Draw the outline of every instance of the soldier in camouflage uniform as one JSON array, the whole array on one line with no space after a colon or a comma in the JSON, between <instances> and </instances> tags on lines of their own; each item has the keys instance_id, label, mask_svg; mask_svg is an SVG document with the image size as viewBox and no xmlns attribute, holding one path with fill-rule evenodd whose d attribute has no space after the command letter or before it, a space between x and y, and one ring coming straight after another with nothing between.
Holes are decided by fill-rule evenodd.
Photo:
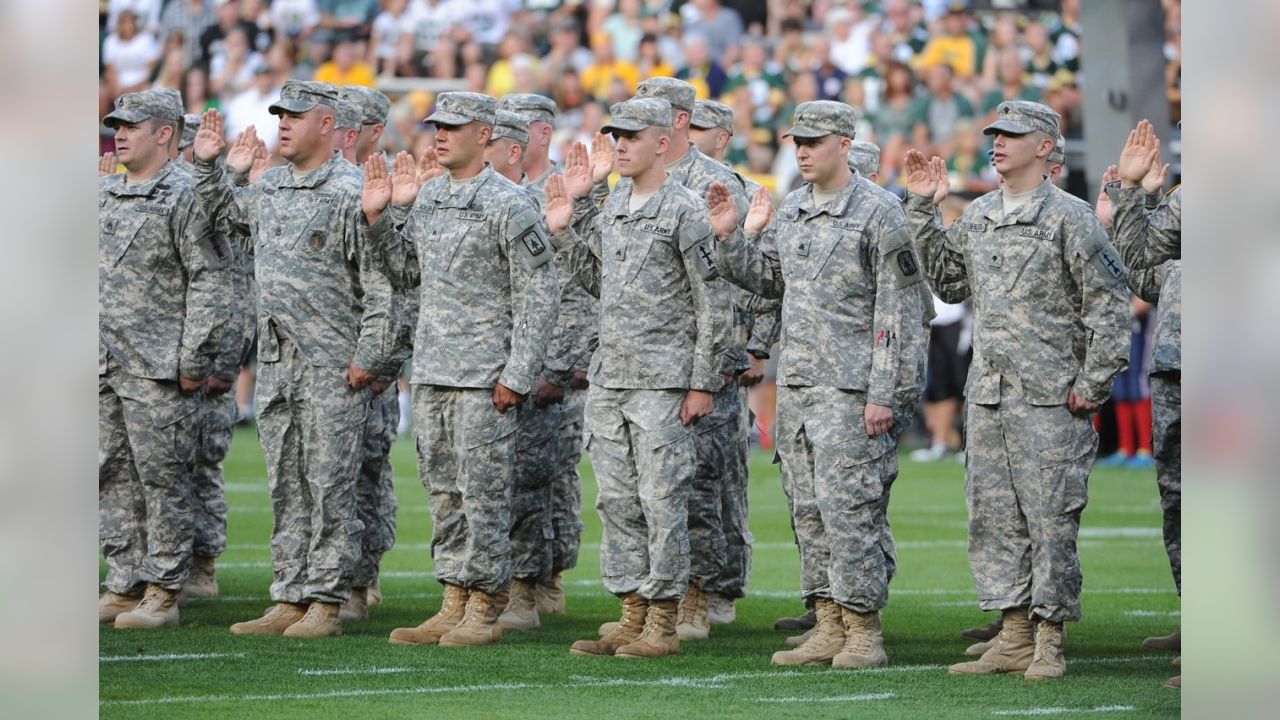
<instances>
[{"instance_id":1,"label":"soldier in camouflage uniform","mask_svg":"<svg viewBox=\"0 0 1280 720\"><path fill-rule=\"evenodd\" d=\"M593 356L586 412L587 445L600 489L596 505L604 527L600 556L605 589L623 598L620 627L595 640L578 641L570 649L575 654L646 658L678 653L677 606L689 582L688 495L693 481L696 446L693 424L713 412L713 396L725 386L725 373L732 370L730 301L724 283L715 283L714 248L704 200L679 183L662 166L671 143L673 110L668 100L648 96L616 104L602 132L618 136L617 165L623 179L595 215L580 223L582 236L570 226L574 199L589 195L594 174L587 166L585 148L578 144L571 152L564 176L548 180L546 214L549 229L571 250L570 264L586 289L600 298L600 345Z\"/></svg>"},{"instance_id":2,"label":"soldier in camouflage uniform","mask_svg":"<svg viewBox=\"0 0 1280 720\"><path fill-rule=\"evenodd\" d=\"M1181 360L1180 353L1181 321L1181 186L1177 186L1161 201L1153 194L1162 188L1169 167L1161 164L1159 142L1150 123L1144 119L1129 136L1116 169L1119 179L1105 187L1112 208L1114 240L1123 260L1130 268L1130 287L1146 301L1159 301L1150 375L1155 456L1163 516L1164 542L1177 588L1181 594L1180 511L1181 483ZM1180 630L1167 636L1146 638L1142 645L1149 649L1180 651ZM1180 675L1165 682L1167 687L1180 688Z\"/></svg>"},{"instance_id":3,"label":"soldier in camouflage uniform","mask_svg":"<svg viewBox=\"0 0 1280 720\"><path fill-rule=\"evenodd\" d=\"M741 457L741 430L742 400L735 376L740 366L747 366L745 347L749 332L751 310L758 301L754 296L717 278L708 282L722 286L732 300L733 331L727 364L721 370L729 380L716 394L713 414L699 421L695 430L698 464L689 498L690 583L679 610L677 630L682 640L706 639L709 635L710 593L716 593L719 605L742 595L736 581L743 571L742 530L738 527L734 540L737 564L733 572L728 571L728 542L723 513L726 487L734 488L733 511L744 505L746 484ZM703 200L713 181L728 186L742 218L749 203L738 177L722 163L701 153L688 137L695 104L695 88L683 80L657 76L639 83L637 97L660 97L672 104L673 120L671 147L664 158L668 175Z\"/></svg>"},{"instance_id":4,"label":"soldier in camouflage uniform","mask_svg":"<svg viewBox=\"0 0 1280 720\"><path fill-rule=\"evenodd\" d=\"M721 492L720 520L725 544L725 557L722 574L708 582L707 617L711 624L729 624L735 617L734 601L744 596L751 570L753 537L748 526L748 471L753 415L748 406L748 390L763 379L765 362L773 345L778 341L781 324L781 303L776 300L766 300L735 287L732 291L740 304L735 310L735 336L738 343L745 343L738 371L739 413L734 441L738 450L728 455ZM725 104L709 100L698 100L689 123L689 136L703 155L722 163L734 130L734 110ZM732 173L743 189L744 200L753 197L760 185L736 172Z\"/></svg>"},{"instance_id":5,"label":"soldier in camouflage uniform","mask_svg":"<svg viewBox=\"0 0 1280 720\"><path fill-rule=\"evenodd\" d=\"M258 375L255 404L274 515L271 598L276 604L260 618L231 626L232 634L276 634L304 638L340 635L339 605L349 599L363 531L356 504L356 479L372 384L379 375L389 373L394 340L393 301L389 280L378 271L360 226L360 173L332 149L335 113L342 101L337 89L328 83L287 81L270 111L280 117L280 152L290 165L268 169L256 183L242 185L258 142L251 127L235 140L223 164L215 162L225 146L222 118L215 110L207 112L195 143L197 199L238 231L251 235L258 291Z\"/></svg>"},{"instance_id":6,"label":"soldier in camouflage uniform","mask_svg":"<svg viewBox=\"0 0 1280 720\"><path fill-rule=\"evenodd\" d=\"M418 186L412 160L405 152L396 157L394 178L377 157L366 163L364 206L369 235L396 287L419 287L420 309L413 368L413 402L420 474L429 491L433 530L432 553L437 580L446 586L441 611L417 627L394 630L392 643L438 643L444 646L484 645L500 641L502 628L496 620L504 607L512 571L510 516L519 404L536 389L536 379L556 317L558 282L550 244L529 194L485 165L483 152L492 137L497 101L477 93L442 93L428 122L436 124L436 157L448 173Z\"/></svg>"},{"instance_id":7,"label":"soldier in camouflage uniform","mask_svg":"<svg viewBox=\"0 0 1280 720\"><path fill-rule=\"evenodd\" d=\"M551 581L554 537L551 494L559 455L558 430L560 423L560 408L558 404L545 402L543 395L536 392L530 394L513 412L517 413L515 464L513 472L511 510L512 581L509 602L498 622L504 629L525 630L541 627L536 604L536 586ZM513 112L497 108L491 139L484 151L485 161L500 175L524 188L541 215L542 192L530 189L523 171L523 153L530 139L527 121ZM543 381L540 375L538 380L540 389Z\"/></svg>"},{"instance_id":8,"label":"soldier in camouflage uniform","mask_svg":"<svg viewBox=\"0 0 1280 720\"><path fill-rule=\"evenodd\" d=\"M379 377L370 387L371 398L361 449L362 454L356 488L357 515L364 527L359 558L352 581L352 594L340 609L340 618L346 622L367 619L368 607L381 603L381 595L377 585L381 556L394 546L398 505L394 490L394 475L389 456L401 415L397 392L389 390L397 384L399 369L411 353L412 332L416 319L415 293L396 291L394 297L396 340L389 367L395 370ZM363 175L362 164L369 159L371 148L364 141L366 128L384 125L389 102L379 91L357 86L340 87L341 100L335 114L335 147Z\"/></svg>"},{"instance_id":9,"label":"soldier in camouflage uniform","mask_svg":"<svg viewBox=\"0 0 1280 720\"><path fill-rule=\"evenodd\" d=\"M1064 676L1063 622L1079 619L1081 577L1076 541L1098 438L1089 417L1107 399L1114 376L1128 363L1129 313L1123 266L1088 204L1063 192L1048 181L1046 163L1059 135L1059 115L1045 105L1024 101L1006 101L997 106L996 121L983 130L994 136L994 160L1004 186L972 202L960 220L944 231L932 200L945 175L939 160L928 162L914 149L907 154L910 229L932 289L944 302L974 301L973 358L966 387L967 411L966 495L969 511L969 556L980 608L1003 613L1003 626L993 646L976 661L951 666L952 674L1020 673L1030 680Z\"/></svg>"},{"instance_id":10,"label":"soldier in camouflage uniform","mask_svg":"<svg viewBox=\"0 0 1280 720\"><path fill-rule=\"evenodd\" d=\"M113 622L117 628L153 628L178 624L177 593L187 578L191 560L193 529L189 467L200 395L231 321L231 252L224 237L215 234L207 215L193 202L191 177L170 160L181 133L182 107L179 95L173 90L150 90L121 96L103 122L115 131L117 153L127 172L99 179L100 251L99 274L99 505L101 545L108 571L99 605L100 623Z\"/></svg>"},{"instance_id":11,"label":"soldier in camouflage uniform","mask_svg":"<svg viewBox=\"0 0 1280 720\"><path fill-rule=\"evenodd\" d=\"M537 393L540 402L547 406L558 403L559 424L556 435L557 456L553 463L554 475L550 489L552 540L551 577L539 580L535 590L536 611L541 614L562 614L565 610L561 573L576 566L583 526L580 516L580 487L579 465L582 453L583 423L589 361L596 342L597 300L587 293L565 266L565 248L558 248L556 257L560 283L560 304L557 324L549 345ZM557 111L555 103L545 96L533 94L511 94L500 99L499 109L514 112L526 121L529 139L523 158L524 186L535 194L539 208L543 203L543 189L548 178L559 167L547 157Z\"/></svg>"},{"instance_id":12,"label":"soldier in camouflage uniform","mask_svg":"<svg viewBox=\"0 0 1280 720\"><path fill-rule=\"evenodd\" d=\"M852 108L839 102L821 101L798 105L790 135L796 139L797 160L807 184L786 197L772 224L773 210L765 192L758 192L744 224L747 243L735 232L736 213L718 197L712 202L712 216L720 246L720 268L727 279L763 296L783 298L783 327L779 374L777 449L801 554L802 594L814 602L818 621L812 636L796 649L774 653L773 664L824 664L854 668L886 665L879 613L888 600L889 564L883 543L888 482L896 475L894 423L903 367L915 368L919 358L903 358L906 350L923 354L920 284L922 280L899 203L874 190L848 168L847 159L857 118Z\"/></svg>"}]
</instances>

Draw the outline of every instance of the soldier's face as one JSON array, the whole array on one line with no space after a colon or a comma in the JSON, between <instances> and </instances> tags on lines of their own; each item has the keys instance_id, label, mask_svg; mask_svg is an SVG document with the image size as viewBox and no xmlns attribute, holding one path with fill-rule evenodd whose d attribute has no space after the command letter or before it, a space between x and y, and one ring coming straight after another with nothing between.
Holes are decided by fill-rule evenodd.
<instances>
[{"instance_id":1,"label":"soldier's face","mask_svg":"<svg viewBox=\"0 0 1280 720\"><path fill-rule=\"evenodd\" d=\"M384 130L384 125L380 123L375 124L363 124L357 144L357 159L362 161L377 151L379 141Z\"/></svg>"},{"instance_id":2,"label":"soldier's face","mask_svg":"<svg viewBox=\"0 0 1280 720\"><path fill-rule=\"evenodd\" d=\"M1053 141L1038 133L1030 133L1023 135L1014 135L996 131L993 146L993 163L998 173L1005 174L1018 171L1035 163L1039 166L1052 148ZM1043 157L1037 156L1043 143L1049 143L1049 148L1044 153Z\"/></svg>"},{"instance_id":3,"label":"soldier's face","mask_svg":"<svg viewBox=\"0 0 1280 720\"><path fill-rule=\"evenodd\" d=\"M519 177L522 158L518 144L507 138L499 138L488 143L484 150L484 160L502 174L509 177L513 174Z\"/></svg>"},{"instance_id":4,"label":"soldier's face","mask_svg":"<svg viewBox=\"0 0 1280 720\"><path fill-rule=\"evenodd\" d=\"M280 115L279 124L278 145L281 156L287 160L293 161L312 157L320 149L327 151L333 147L333 114L317 107L300 114L286 112Z\"/></svg>"},{"instance_id":5,"label":"soldier's face","mask_svg":"<svg viewBox=\"0 0 1280 720\"><path fill-rule=\"evenodd\" d=\"M693 142L700 152L711 157L718 157L717 142L720 135L723 131L717 128L698 128L690 125L689 134L690 140Z\"/></svg>"},{"instance_id":6,"label":"soldier's face","mask_svg":"<svg viewBox=\"0 0 1280 720\"><path fill-rule=\"evenodd\" d=\"M471 122L461 126L436 124L436 154L440 165L449 170L464 168L472 164L475 160L483 155L490 133L489 127L477 122Z\"/></svg>"},{"instance_id":7,"label":"soldier's face","mask_svg":"<svg viewBox=\"0 0 1280 720\"><path fill-rule=\"evenodd\" d=\"M115 133L115 151L118 159L126 168L139 167L150 164L158 155L167 154L167 135L162 137L163 127L149 119L136 123L123 123L116 126Z\"/></svg>"},{"instance_id":8,"label":"soldier's face","mask_svg":"<svg viewBox=\"0 0 1280 720\"><path fill-rule=\"evenodd\" d=\"M653 126L637 132L613 131L616 140L617 166L619 174L624 177L633 177L641 175L650 169L657 160L659 155L665 151L669 144L669 138Z\"/></svg>"},{"instance_id":9,"label":"soldier's face","mask_svg":"<svg viewBox=\"0 0 1280 720\"><path fill-rule=\"evenodd\" d=\"M818 139L804 138L795 138L796 148L796 158L802 178L807 182L815 183L821 185L834 178L838 175L842 167L847 167L847 147L842 147L848 140L840 136L830 134Z\"/></svg>"}]
</instances>

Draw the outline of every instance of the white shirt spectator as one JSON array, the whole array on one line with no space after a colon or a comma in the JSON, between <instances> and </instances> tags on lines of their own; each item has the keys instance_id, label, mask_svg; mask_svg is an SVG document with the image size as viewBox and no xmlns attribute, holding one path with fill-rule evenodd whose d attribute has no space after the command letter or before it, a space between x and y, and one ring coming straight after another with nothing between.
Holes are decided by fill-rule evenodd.
<instances>
[{"instance_id":1,"label":"white shirt spectator","mask_svg":"<svg viewBox=\"0 0 1280 720\"><path fill-rule=\"evenodd\" d=\"M951 304L943 301L934 295L933 300L935 316L931 322L931 326L946 326L961 321L966 316L966 310L963 303Z\"/></svg>"},{"instance_id":2,"label":"white shirt spectator","mask_svg":"<svg viewBox=\"0 0 1280 720\"><path fill-rule=\"evenodd\" d=\"M513 9L513 0L454 0L452 4L454 8L451 19L454 24L462 24L469 29L473 38L482 45L497 45L510 27L510 16L514 9L519 9L519 0L515 0Z\"/></svg>"},{"instance_id":3,"label":"white shirt spectator","mask_svg":"<svg viewBox=\"0 0 1280 720\"><path fill-rule=\"evenodd\" d=\"M250 87L225 103L221 109L224 115L227 137L234 138L250 125L255 126L257 136L266 143L269 150L274 151L278 141L278 118L270 113L268 109L279 97L280 88L272 87L265 94L259 93L258 87Z\"/></svg>"},{"instance_id":4,"label":"white shirt spectator","mask_svg":"<svg viewBox=\"0 0 1280 720\"><path fill-rule=\"evenodd\" d=\"M297 36L316 27L320 20L320 14L315 0L273 0L270 9L272 25L277 31L287 36Z\"/></svg>"},{"instance_id":5,"label":"white shirt spectator","mask_svg":"<svg viewBox=\"0 0 1280 720\"><path fill-rule=\"evenodd\" d=\"M456 0L412 0L406 14L412 18L411 25L414 36L414 50L419 53L428 53L434 50L438 38L445 34L454 22Z\"/></svg>"},{"instance_id":6,"label":"white shirt spectator","mask_svg":"<svg viewBox=\"0 0 1280 720\"><path fill-rule=\"evenodd\" d=\"M122 88L132 87L147 81L150 73L150 65L161 57L161 47L154 35L148 32L140 32L128 41L122 40L119 36L113 33L104 40L102 51L102 59L105 65L110 66L115 70L117 85Z\"/></svg>"},{"instance_id":7,"label":"white shirt spectator","mask_svg":"<svg viewBox=\"0 0 1280 720\"><path fill-rule=\"evenodd\" d=\"M159 32L162 0L108 0L108 29L114 32L119 14L125 10L132 10L138 21L139 30L154 32Z\"/></svg>"},{"instance_id":8,"label":"white shirt spectator","mask_svg":"<svg viewBox=\"0 0 1280 720\"><path fill-rule=\"evenodd\" d=\"M249 85L253 80L255 69L267 64L264 57L256 51L251 51L232 78L228 79L226 91L235 91ZM224 53L217 53L210 60L210 78L216 78L221 77L228 63L228 56Z\"/></svg>"},{"instance_id":9,"label":"white shirt spectator","mask_svg":"<svg viewBox=\"0 0 1280 720\"><path fill-rule=\"evenodd\" d=\"M417 24L417 19L413 13L413 6L406 6L405 10L400 16L395 16L386 11L380 12L375 18L372 24L372 38L379 42L376 52L379 59L387 59L395 57L399 43L404 35L413 33Z\"/></svg>"}]
</instances>

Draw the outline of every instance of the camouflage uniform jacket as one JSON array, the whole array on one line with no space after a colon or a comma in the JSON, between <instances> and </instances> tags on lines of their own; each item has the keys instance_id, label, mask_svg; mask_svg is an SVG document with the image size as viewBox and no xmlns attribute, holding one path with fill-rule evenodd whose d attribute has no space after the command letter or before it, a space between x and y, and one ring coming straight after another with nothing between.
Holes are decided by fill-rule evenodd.
<instances>
[{"instance_id":1,"label":"camouflage uniform jacket","mask_svg":"<svg viewBox=\"0 0 1280 720\"><path fill-rule=\"evenodd\" d=\"M726 283L716 281L714 241L705 201L670 176L636 213L629 213L631 181L621 182L596 214L584 218L563 242L570 254L569 263L582 287L600 299L598 327L599 343L591 362L590 383L613 389L686 389L716 392L725 384L721 374L732 370L731 337L732 311Z\"/></svg>"},{"instance_id":2,"label":"camouflage uniform jacket","mask_svg":"<svg viewBox=\"0 0 1280 720\"><path fill-rule=\"evenodd\" d=\"M906 348L919 353L924 345L916 336L923 334L919 268L912 250L901 205L868 188L855 176L837 196L821 207L815 207L810 183L792 192L784 200L773 222L758 237L736 238L721 245L721 270L729 279L766 298L782 297L781 355L778 370L778 384L791 387L818 386L865 391L867 402L893 407L904 366L916 366L902 357Z\"/></svg>"},{"instance_id":3,"label":"camouflage uniform jacket","mask_svg":"<svg viewBox=\"0 0 1280 720\"><path fill-rule=\"evenodd\" d=\"M1071 389L1085 400L1101 404L1108 398L1114 376L1128 366L1130 318L1124 267L1089 205L1044 181L1018 213L1004 214L1000 189L986 194L971 203L958 221L945 231L930 198L910 193L907 204L911 232L933 290L944 302L955 303L974 297L973 356L966 386L967 401L988 405L999 404L1001 377L1018 386L1029 405L1063 405Z\"/></svg>"},{"instance_id":4,"label":"camouflage uniform jacket","mask_svg":"<svg viewBox=\"0 0 1280 720\"><path fill-rule=\"evenodd\" d=\"M114 174L99 179L99 374L105 373L108 356L114 357L122 369L135 376L157 380L202 379L209 375L231 323L232 254L225 238L213 232L208 217L194 202L191 179L170 161L145 183L126 184L126 174Z\"/></svg>"},{"instance_id":5,"label":"camouflage uniform jacket","mask_svg":"<svg viewBox=\"0 0 1280 720\"><path fill-rule=\"evenodd\" d=\"M1157 317L1153 335L1151 374L1181 370L1181 285L1182 263L1181 259L1167 261L1158 267L1144 270L1129 270L1129 284L1132 291L1145 301L1156 304Z\"/></svg>"},{"instance_id":6,"label":"camouflage uniform jacket","mask_svg":"<svg viewBox=\"0 0 1280 720\"><path fill-rule=\"evenodd\" d=\"M1146 194L1141 187L1123 188L1117 182L1109 184L1106 188L1113 207L1113 236L1121 257L1127 267L1137 270L1156 267L1171 259L1181 259L1181 185L1175 187L1158 206L1151 210L1146 209L1144 201Z\"/></svg>"},{"instance_id":7,"label":"camouflage uniform jacket","mask_svg":"<svg viewBox=\"0 0 1280 720\"><path fill-rule=\"evenodd\" d=\"M498 174L487 164L480 174L453 192L448 174L427 182L421 189L410 211L384 212L367 233L395 286L419 288L419 306L412 378L413 383L468 388L490 388L497 382L522 395L534 391L557 316L559 286L551 247L542 222L527 191Z\"/></svg>"}]
</instances>

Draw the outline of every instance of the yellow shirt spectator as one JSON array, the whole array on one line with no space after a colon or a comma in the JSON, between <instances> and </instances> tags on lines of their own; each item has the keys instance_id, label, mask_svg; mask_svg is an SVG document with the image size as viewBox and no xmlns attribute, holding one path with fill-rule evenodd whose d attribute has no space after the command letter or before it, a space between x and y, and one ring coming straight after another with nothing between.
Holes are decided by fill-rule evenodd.
<instances>
[{"instance_id":1,"label":"yellow shirt spectator","mask_svg":"<svg viewBox=\"0 0 1280 720\"><path fill-rule=\"evenodd\" d=\"M949 64L953 69L958 77L970 77L974 73L976 64L976 47L972 38L966 35L958 36L942 35L931 38L917 59L916 67L919 71L938 64Z\"/></svg>"},{"instance_id":2,"label":"yellow shirt spectator","mask_svg":"<svg viewBox=\"0 0 1280 720\"><path fill-rule=\"evenodd\" d=\"M597 99L607 98L611 86L615 80L621 81L630 93L635 93L639 79L639 72L633 63L616 60L606 64L594 64L586 69L581 77L582 84L587 93Z\"/></svg>"},{"instance_id":3,"label":"yellow shirt spectator","mask_svg":"<svg viewBox=\"0 0 1280 720\"><path fill-rule=\"evenodd\" d=\"M332 61L328 61L318 67L313 80L331 83L338 86L349 85L358 85L372 88L376 86L376 79L374 69L364 62L357 62L344 72Z\"/></svg>"}]
</instances>

